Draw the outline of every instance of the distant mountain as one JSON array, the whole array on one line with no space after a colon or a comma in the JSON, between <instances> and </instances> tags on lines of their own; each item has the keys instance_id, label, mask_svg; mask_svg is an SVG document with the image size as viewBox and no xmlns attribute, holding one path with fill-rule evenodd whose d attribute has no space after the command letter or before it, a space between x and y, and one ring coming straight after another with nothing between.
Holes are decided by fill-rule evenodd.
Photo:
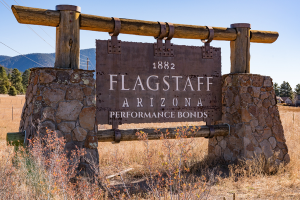
<instances>
[{"instance_id":1,"label":"distant mountain","mask_svg":"<svg viewBox=\"0 0 300 200\"><path fill-rule=\"evenodd\" d=\"M55 53L48 54L38 53L35 53L31 54L27 54L23 56L21 55L12 57L0 55L0 65L1 65L7 68L16 68L23 72L27 69L31 68L40 67L52 67L54 66L55 58ZM86 69L87 67L87 58L89 58L89 69L91 70L95 70L96 63L95 54L95 48L90 48L92 49L88 49L80 50L80 68L82 69Z\"/></svg>"}]
</instances>

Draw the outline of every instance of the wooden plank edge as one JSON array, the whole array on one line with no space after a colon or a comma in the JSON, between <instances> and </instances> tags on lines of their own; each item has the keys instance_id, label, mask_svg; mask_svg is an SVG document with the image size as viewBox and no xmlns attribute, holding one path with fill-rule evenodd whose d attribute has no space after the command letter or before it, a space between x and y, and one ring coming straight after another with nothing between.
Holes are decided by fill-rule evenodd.
<instances>
[{"instance_id":1,"label":"wooden plank edge","mask_svg":"<svg viewBox=\"0 0 300 200\"><path fill-rule=\"evenodd\" d=\"M9 145L14 146L23 146L24 142L25 135L21 134L24 132L10 132L8 133L7 133L6 137L6 141Z\"/></svg>"},{"instance_id":2,"label":"wooden plank edge","mask_svg":"<svg viewBox=\"0 0 300 200\"><path fill-rule=\"evenodd\" d=\"M22 21L21 21L17 11L14 4L13 6L12 4L11 8L13 13L15 17L19 23L22 23Z\"/></svg>"},{"instance_id":3,"label":"wooden plank edge","mask_svg":"<svg viewBox=\"0 0 300 200\"><path fill-rule=\"evenodd\" d=\"M279 35L278 32L270 31L266 31L250 30L252 36L251 37L250 42L259 43L272 43L276 41ZM13 12L14 15L19 23L28 24L33 24L21 19L18 13L17 9L19 10L24 9L22 10L28 9L25 11L29 13L32 12L45 12L47 11L55 13L60 11L42 9L36 8L26 7L22 6L12 5L11 8ZM234 37L233 38L232 33L229 33L231 29L229 28L214 27L216 30L215 36L215 40L218 40L231 41L235 40L236 36ZM39 23L33 25L41 25L57 27L59 22L58 22L54 16L49 15L47 20L49 23L47 24ZM84 30L97 31L106 32L110 28L106 27L107 28L99 27L93 27L81 26L80 29ZM106 17L96 16L85 14L80 14L86 18L91 18L96 17L103 18L104 21L110 21L111 25L111 26L108 27L113 27L113 21L109 19L111 18ZM201 37L198 37L200 38L194 36L192 37L185 37L181 35L180 34L177 38L176 36L174 38L198 39L206 39ZM156 23L156 22L128 19L123 19L130 23L132 21L138 21L146 23ZM202 27L204 26L188 25L183 25L184 27L188 27L192 29L198 27ZM221 37L223 31L225 31L227 36ZM145 36L158 36L153 34L149 35L149 34ZM174 26L180 26L180 24L174 24ZM139 35L138 33L134 33L134 35ZM131 33L123 33L126 34L133 34ZM176 35L176 31L175 30L175 35ZM122 29L121 32L122 34ZM208 30L207 33L208 35Z\"/></svg>"},{"instance_id":4,"label":"wooden plank edge","mask_svg":"<svg viewBox=\"0 0 300 200\"><path fill-rule=\"evenodd\" d=\"M275 31L266 31L254 30L250 30L250 42L257 43L273 43L278 39L279 35L279 33Z\"/></svg>"},{"instance_id":5,"label":"wooden plank edge","mask_svg":"<svg viewBox=\"0 0 300 200\"><path fill-rule=\"evenodd\" d=\"M176 134L178 130L182 130L181 127L175 127L177 128L171 127L173 128L167 128L153 129L149 128L143 129L126 129L120 130L122 136L121 137L121 141L135 141L139 140L138 136L134 135L138 132L142 132L141 131L148 134L148 140L159 140L161 136L162 132L164 135L168 131L170 139L174 139ZM191 134L187 134L187 138L196 137L208 137L209 135L209 127L207 126L194 126L185 127L185 126L182 128ZM108 129L106 130L98 130L97 134L98 142L114 142L114 130L112 129ZM214 128L215 128L215 132L214 136L224 136L228 135L229 131L230 130L228 125L215 125Z\"/></svg>"}]
</instances>

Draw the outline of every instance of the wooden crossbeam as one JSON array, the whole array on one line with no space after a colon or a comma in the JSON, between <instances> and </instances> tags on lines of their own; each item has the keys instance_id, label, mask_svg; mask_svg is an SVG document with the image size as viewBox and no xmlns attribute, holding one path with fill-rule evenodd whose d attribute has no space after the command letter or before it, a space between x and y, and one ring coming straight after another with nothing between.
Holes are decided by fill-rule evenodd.
<instances>
[{"instance_id":1,"label":"wooden crossbeam","mask_svg":"<svg viewBox=\"0 0 300 200\"><path fill-rule=\"evenodd\" d=\"M188 138L193 137L208 137L211 135L209 126L196 126L194 127L185 127L181 128L173 127L175 128L147 129L130 129L120 130L121 134L121 140L119 141L132 141L139 140L137 135L136 134L136 133L141 131L147 133L147 136L148 140L158 140L160 139L162 134L166 134L168 131L168 136L166 136L170 139L174 139L180 130L185 130ZM115 134L113 129L108 129L110 130L98 130L97 134L98 140L98 142L111 142L115 141ZM227 125L215 125L214 128L214 132L213 136L224 136L228 135L229 131L229 126Z\"/></svg>"},{"instance_id":2,"label":"wooden crossbeam","mask_svg":"<svg viewBox=\"0 0 300 200\"><path fill-rule=\"evenodd\" d=\"M36 8L13 5L11 8L16 18L19 23L28 24L50 26L54 27L58 27L61 19L61 12L59 11ZM155 21L146 21L131 19L120 18L122 24L120 33L126 34L130 34L148 36L158 36L160 33L160 25ZM107 32L113 32L114 25L114 21L111 17L107 17L84 14L80 14L80 29L85 30ZM174 24L175 31L174 38L199 39L207 39L209 35L209 32L206 26L191 25L179 24ZM250 42L263 43L272 43L276 41L279 35L278 32L272 31L268 31L250 30ZM214 31L214 40L232 41L236 40L238 34L235 28L213 27ZM168 35L169 29L167 25L167 31L166 35Z\"/></svg>"},{"instance_id":3,"label":"wooden crossbeam","mask_svg":"<svg viewBox=\"0 0 300 200\"><path fill-rule=\"evenodd\" d=\"M179 132L185 131L188 138L195 137L193 138L200 137L221 136L225 136L229 134L230 129L228 125L213 125L214 133L212 133L210 127L206 126L182 127L180 128L176 127L172 128L150 129L151 128L143 129L126 129L120 130L121 136L121 141L135 141L139 139L136 133L141 131L148 134L147 135L148 140L157 140L161 139L161 135L168 133L167 138L170 139L175 139ZM16 146L23 145L25 136L23 132L16 132L12 133L7 133L6 141L11 145ZM107 130L98 130L97 134L98 142L115 142L115 134L113 129L109 129Z\"/></svg>"}]
</instances>

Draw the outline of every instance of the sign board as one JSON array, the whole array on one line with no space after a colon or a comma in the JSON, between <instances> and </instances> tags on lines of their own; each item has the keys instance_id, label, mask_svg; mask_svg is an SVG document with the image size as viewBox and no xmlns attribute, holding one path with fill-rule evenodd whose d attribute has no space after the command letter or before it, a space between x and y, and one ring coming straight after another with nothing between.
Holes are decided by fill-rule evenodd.
<instances>
[{"instance_id":1,"label":"sign board","mask_svg":"<svg viewBox=\"0 0 300 200\"><path fill-rule=\"evenodd\" d=\"M124 42L120 43L119 54L108 53L109 49L109 45L107 40L96 40L96 90L97 120L98 124L109 124L112 117L122 119L122 124L127 123L150 123L177 122L206 121L209 125L214 121L221 120L221 101L222 97L221 92L221 48L211 48L212 52L212 58L208 58L202 55L204 48L195 46L172 45L172 56L168 57L155 54L154 43L144 43Z\"/></svg>"}]
</instances>

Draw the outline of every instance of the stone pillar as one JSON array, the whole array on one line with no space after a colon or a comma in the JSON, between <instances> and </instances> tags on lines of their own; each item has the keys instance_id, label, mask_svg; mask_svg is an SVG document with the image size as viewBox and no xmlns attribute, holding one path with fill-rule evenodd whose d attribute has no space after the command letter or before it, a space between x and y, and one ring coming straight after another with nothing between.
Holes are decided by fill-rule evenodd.
<instances>
[{"instance_id":1,"label":"stone pillar","mask_svg":"<svg viewBox=\"0 0 300 200\"><path fill-rule=\"evenodd\" d=\"M209 139L209 156L216 159L218 158L222 158L229 162L235 162L239 159L252 159L262 154L267 159L272 162L269 163L278 165L283 162L288 163L290 160L283 129L280 118L278 108L276 104L276 98L271 77L252 74L228 74L223 76L222 87L222 102L223 106L222 111L222 119L223 123L227 123L231 126L231 130L228 136L221 136Z\"/></svg>"},{"instance_id":2,"label":"stone pillar","mask_svg":"<svg viewBox=\"0 0 300 200\"><path fill-rule=\"evenodd\" d=\"M26 130L26 140L37 136L37 130L42 135L46 132L46 127L51 130L56 131L59 135L64 137L66 141L65 149L69 152L76 149L76 147L85 149L87 153L86 157L90 160L94 160L98 165L99 161L98 150L97 151L98 141L96 135L97 127L95 121L95 82L92 70L69 69L49 68L31 68L30 80L26 95L26 101L23 110L20 125L20 131ZM83 157L79 166L82 173L93 174L88 162Z\"/></svg>"}]
</instances>

